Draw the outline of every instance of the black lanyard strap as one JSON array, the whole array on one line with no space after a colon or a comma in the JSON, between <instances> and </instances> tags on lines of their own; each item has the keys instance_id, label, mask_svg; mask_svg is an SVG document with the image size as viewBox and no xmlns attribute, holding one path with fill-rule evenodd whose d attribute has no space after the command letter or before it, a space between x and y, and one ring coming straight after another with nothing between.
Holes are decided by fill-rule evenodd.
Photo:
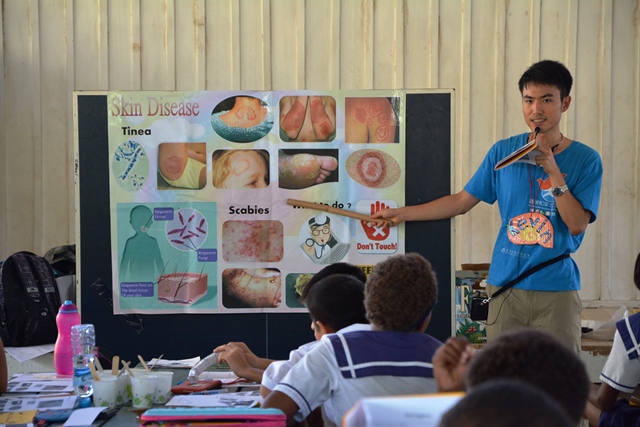
<instances>
[{"instance_id":1,"label":"black lanyard strap","mask_svg":"<svg viewBox=\"0 0 640 427\"><path fill-rule=\"evenodd\" d=\"M531 268L527 270L520 275L516 278L506 284L496 291L492 296L487 298L488 299L483 300L482 304L488 303L492 298L496 297L516 284L526 278L538 271L542 270L544 268L557 262L570 257L570 254L563 254L561 255L546 261Z\"/></svg>"}]
</instances>

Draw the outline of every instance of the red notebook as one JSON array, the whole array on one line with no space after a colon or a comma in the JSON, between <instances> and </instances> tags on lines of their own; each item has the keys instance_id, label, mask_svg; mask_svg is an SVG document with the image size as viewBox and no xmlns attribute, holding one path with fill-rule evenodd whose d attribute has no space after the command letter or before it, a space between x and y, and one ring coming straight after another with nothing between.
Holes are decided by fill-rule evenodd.
<instances>
[{"instance_id":1,"label":"red notebook","mask_svg":"<svg viewBox=\"0 0 640 427\"><path fill-rule=\"evenodd\" d=\"M195 383L190 383L188 380L171 388L171 392L175 394L190 394L196 392L201 392L206 390L217 389L222 387L222 381L215 379L210 380L202 380Z\"/></svg>"}]
</instances>

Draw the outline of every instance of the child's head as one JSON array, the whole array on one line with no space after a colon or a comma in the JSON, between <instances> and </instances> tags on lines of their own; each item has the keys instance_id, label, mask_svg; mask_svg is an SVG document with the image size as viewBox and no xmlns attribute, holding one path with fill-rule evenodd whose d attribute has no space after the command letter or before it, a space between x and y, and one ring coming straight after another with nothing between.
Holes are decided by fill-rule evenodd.
<instances>
[{"instance_id":1,"label":"child's head","mask_svg":"<svg viewBox=\"0 0 640 427\"><path fill-rule=\"evenodd\" d=\"M268 154L262 150L219 150L214 152L212 160L213 178L213 185L217 188L266 188L269 184Z\"/></svg>"},{"instance_id":2,"label":"child's head","mask_svg":"<svg viewBox=\"0 0 640 427\"><path fill-rule=\"evenodd\" d=\"M482 351L477 353L472 360L467 371L466 383L468 388L472 389L481 384L496 379L516 379L524 381L545 391L562 406L573 421L577 422L582 418L588 395L590 382L585 366L577 354L548 332L532 328L526 328L503 333L487 344Z\"/></svg>"},{"instance_id":3,"label":"child's head","mask_svg":"<svg viewBox=\"0 0 640 427\"><path fill-rule=\"evenodd\" d=\"M353 277L363 283L366 281L367 277L361 268L349 263L343 262L340 262L328 265L313 275L311 279L307 283L303 289L299 300L304 304L311 288L320 280L331 275L338 274L348 275Z\"/></svg>"},{"instance_id":4,"label":"child's head","mask_svg":"<svg viewBox=\"0 0 640 427\"><path fill-rule=\"evenodd\" d=\"M499 427L507 427L521 425L532 427L567 427L576 426L571 421L561 406L543 391L524 382L516 380L492 380L473 389L445 413L441 419L438 427L482 427L486 426Z\"/></svg>"},{"instance_id":5,"label":"child's head","mask_svg":"<svg viewBox=\"0 0 640 427\"><path fill-rule=\"evenodd\" d=\"M368 323L365 315L364 300L364 283L351 276L343 274L333 274L318 281L312 286L307 295L306 303L312 322L312 329L317 340L326 333L333 333L353 324L360 323Z\"/></svg>"},{"instance_id":6,"label":"child's head","mask_svg":"<svg viewBox=\"0 0 640 427\"><path fill-rule=\"evenodd\" d=\"M379 330L408 332L423 331L426 327L431 314L431 310L437 299L437 281L429 261L417 253L411 253L402 255L394 255L376 264L366 283L365 292L365 305L368 318L374 328Z\"/></svg>"},{"instance_id":7,"label":"child's head","mask_svg":"<svg viewBox=\"0 0 640 427\"><path fill-rule=\"evenodd\" d=\"M565 66L560 62L549 60L543 60L530 66L521 77L518 83L521 94L529 84L554 86L558 88L560 92L561 99L566 98L570 93L573 81L571 74Z\"/></svg>"}]
</instances>

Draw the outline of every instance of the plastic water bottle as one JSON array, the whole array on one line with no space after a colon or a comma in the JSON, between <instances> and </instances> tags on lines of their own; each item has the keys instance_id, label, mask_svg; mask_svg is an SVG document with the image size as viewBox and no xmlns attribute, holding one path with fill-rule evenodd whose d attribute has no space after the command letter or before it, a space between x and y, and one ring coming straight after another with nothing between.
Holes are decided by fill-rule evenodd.
<instances>
[{"instance_id":1,"label":"plastic water bottle","mask_svg":"<svg viewBox=\"0 0 640 427\"><path fill-rule=\"evenodd\" d=\"M83 399L87 400L93 393L93 377L88 365L94 363L95 341L95 332L93 324L79 324L71 328L71 334L73 354L73 366L74 370L73 387L76 395L80 398L81 406Z\"/></svg>"},{"instance_id":2,"label":"plastic water bottle","mask_svg":"<svg viewBox=\"0 0 640 427\"><path fill-rule=\"evenodd\" d=\"M54 349L54 362L55 370L58 375L65 375L69 376L73 375L73 352L71 340L71 328L76 325L80 324L80 317L76 306L70 300L66 300L60 308L56 320L58 334Z\"/></svg>"}]
</instances>

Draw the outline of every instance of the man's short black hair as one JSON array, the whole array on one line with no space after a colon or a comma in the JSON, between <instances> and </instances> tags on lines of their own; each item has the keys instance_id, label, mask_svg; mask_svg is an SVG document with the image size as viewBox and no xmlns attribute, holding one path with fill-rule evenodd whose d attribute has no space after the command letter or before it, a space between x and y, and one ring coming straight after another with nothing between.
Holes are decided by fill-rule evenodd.
<instances>
[{"instance_id":1,"label":"man's short black hair","mask_svg":"<svg viewBox=\"0 0 640 427\"><path fill-rule=\"evenodd\" d=\"M566 98L570 93L572 87L573 79L568 69L560 62L549 60L543 60L530 66L521 77L518 83L521 95L529 84L554 86L558 88L562 99Z\"/></svg>"},{"instance_id":2,"label":"man's short black hair","mask_svg":"<svg viewBox=\"0 0 640 427\"><path fill-rule=\"evenodd\" d=\"M331 328L336 332L355 323L368 323L365 313L364 300L364 283L351 276L342 274L335 274L326 277L314 284L307 295L306 304L313 322L320 321Z\"/></svg>"}]
</instances>

